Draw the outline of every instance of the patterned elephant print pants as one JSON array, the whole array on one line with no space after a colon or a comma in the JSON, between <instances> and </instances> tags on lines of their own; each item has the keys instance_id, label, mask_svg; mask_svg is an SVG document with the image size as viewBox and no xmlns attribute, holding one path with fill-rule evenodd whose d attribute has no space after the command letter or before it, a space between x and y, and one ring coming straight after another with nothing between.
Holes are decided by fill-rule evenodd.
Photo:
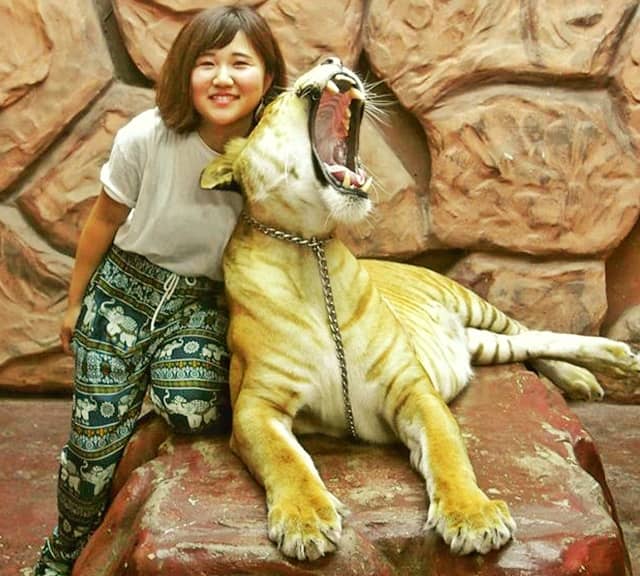
<instances>
[{"instance_id":1,"label":"patterned elephant print pants","mask_svg":"<svg viewBox=\"0 0 640 576\"><path fill-rule=\"evenodd\" d=\"M147 390L155 408L176 431L194 433L227 429L230 416L228 381L228 352L226 346L228 315L224 303L222 283L200 277L194 278L179 276L153 264L141 256L125 252L113 246L89 283L72 342L75 358L75 380L70 437L62 451L58 485L58 525L43 547L40 564L72 564L104 513L114 472L136 424Z\"/></svg>"}]
</instances>

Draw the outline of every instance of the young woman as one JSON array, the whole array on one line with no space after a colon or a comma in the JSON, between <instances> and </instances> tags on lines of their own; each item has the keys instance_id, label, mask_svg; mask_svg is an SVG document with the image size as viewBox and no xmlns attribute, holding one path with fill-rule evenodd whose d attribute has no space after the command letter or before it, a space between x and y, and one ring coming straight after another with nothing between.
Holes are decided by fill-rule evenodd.
<instances>
[{"instance_id":1,"label":"young woman","mask_svg":"<svg viewBox=\"0 0 640 576\"><path fill-rule=\"evenodd\" d=\"M58 524L44 545L34 571L35 576L67 575L85 543L101 519L108 502L111 478L134 429L147 388L155 407L178 432L199 432L224 428L230 413L228 395L228 358L225 341L228 318L224 308L221 257L242 205L239 193L201 190L198 179L203 168L231 138L247 135L254 126L256 110L285 86L285 67L281 52L265 20L248 7L221 7L200 12L180 31L168 54L157 86L156 107L135 117L116 134L110 158L99 173L103 188L90 214L79 241L60 338L64 351L75 355L75 382L70 439L62 451L58 485Z\"/></svg>"}]
</instances>

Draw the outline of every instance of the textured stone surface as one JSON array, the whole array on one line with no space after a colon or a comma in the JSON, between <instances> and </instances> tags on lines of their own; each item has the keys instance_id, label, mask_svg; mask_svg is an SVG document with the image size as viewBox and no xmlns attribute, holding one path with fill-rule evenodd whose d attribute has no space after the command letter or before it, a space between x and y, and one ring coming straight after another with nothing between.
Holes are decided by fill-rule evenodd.
<instances>
[{"instance_id":1,"label":"textured stone surface","mask_svg":"<svg viewBox=\"0 0 640 576\"><path fill-rule=\"evenodd\" d=\"M93 6L85 0L43 0L37 3L21 1L3 5L0 21L0 33L3 39L2 55L10 54L8 70L21 68L21 72L3 79L1 91L9 95L0 97L3 101L0 117L0 193L8 187L53 141L73 118L77 116L110 81L112 76L112 66ZM3 72L6 62L3 56Z\"/></svg>"},{"instance_id":2,"label":"textured stone surface","mask_svg":"<svg viewBox=\"0 0 640 576\"><path fill-rule=\"evenodd\" d=\"M517 0L451 0L446 2L410 0L402 3L391 0L373 0L370 4L365 30L365 47L375 73L385 78L404 106L420 115L430 109L448 93L466 90L483 82L501 82L515 77L538 78L544 81L552 77L573 78L602 78L606 76L628 22L638 4L637 0L606 1L588 0L578 3L560 3L549 0L538 2L521 2Z\"/></svg>"},{"instance_id":3,"label":"textured stone surface","mask_svg":"<svg viewBox=\"0 0 640 576\"><path fill-rule=\"evenodd\" d=\"M0 385L6 390L21 392L69 392L71 384L71 359L62 355L58 343L59 322L64 309L70 265L60 258L60 253L49 248L45 253L33 246L21 232L4 226L1 221L3 257L0 272L5 288L0 297L0 334L9 345L0 350ZM78 235L100 186L97 176L101 164L107 159L115 131L136 113L153 105L153 91L113 84L90 111L65 137L25 181L15 203L30 224L49 245L70 257L74 254ZM51 260L58 264L52 269Z\"/></svg>"},{"instance_id":4,"label":"textured stone surface","mask_svg":"<svg viewBox=\"0 0 640 576\"><path fill-rule=\"evenodd\" d=\"M385 140L385 135L381 128L371 121L365 121L362 126L361 139L361 161L376 175L376 181L370 193L375 200L374 212L364 222L352 227L340 229L338 234L353 251L356 255L384 257L392 255L396 256L409 255L422 252L427 246L427 230L425 225L426 219L422 217L426 211L426 191L404 165L392 148L392 143Z\"/></svg>"},{"instance_id":5,"label":"textured stone surface","mask_svg":"<svg viewBox=\"0 0 640 576\"><path fill-rule=\"evenodd\" d=\"M0 350L0 383L11 389L23 391L32 385L38 389L46 388L59 391L61 384L68 388L69 374L68 367L58 346L58 323L64 309L67 286L66 278L58 271L52 269L32 246L25 244L15 232L0 221L0 273L2 292L0 300L0 341L4 343Z\"/></svg>"},{"instance_id":6,"label":"textured stone surface","mask_svg":"<svg viewBox=\"0 0 640 576\"><path fill-rule=\"evenodd\" d=\"M298 75L329 55L335 55L341 58L346 65L355 68L362 50L361 30L365 0L330 0L323 2L310 2L303 0L271 0L264 3L261 9L273 28L286 59L290 78L295 79ZM290 33L295 29L295 34Z\"/></svg>"},{"instance_id":7,"label":"textured stone surface","mask_svg":"<svg viewBox=\"0 0 640 576\"><path fill-rule=\"evenodd\" d=\"M637 146L640 146L640 35L634 33L625 35L620 47L617 63L614 67L614 80L620 91L621 99L621 113L624 122L628 125L630 134ZM636 11L634 19L630 25L630 30L636 30L640 23L640 12Z\"/></svg>"},{"instance_id":8,"label":"textured stone surface","mask_svg":"<svg viewBox=\"0 0 640 576\"><path fill-rule=\"evenodd\" d=\"M242 3L255 7L270 23L286 58L289 72L292 79L328 54L335 54L350 66L355 66L361 51L361 42L359 32L362 19L363 1L332 0L328 3L306 2L299 0L280 0L254 1L250 0ZM224 1L198 0L114 0L116 15L131 57L143 73L150 78L156 79L167 51L180 28L194 10L224 4Z\"/></svg>"},{"instance_id":9,"label":"textured stone surface","mask_svg":"<svg viewBox=\"0 0 640 576\"><path fill-rule=\"evenodd\" d=\"M498 553L463 558L453 557L437 538L421 533L427 509L423 482L410 468L406 451L399 447L362 446L318 436L304 440L327 485L351 510L340 552L315 563L305 564L285 560L267 539L263 493L228 449L226 439L169 437L154 460L136 470L118 494L100 530L94 536L76 566L78 576L119 574L126 562L130 574L305 574L369 574L496 575L625 575L625 552L602 487L580 465L588 466L592 475L601 475L600 463L591 441L558 393L518 366L482 369L470 390L453 405L462 428L479 481L490 495L506 499L519 526L514 542ZM140 444L148 454L163 437L155 430L155 440Z\"/></svg>"},{"instance_id":10,"label":"textured stone surface","mask_svg":"<svg viewBox=\"0 0 640 576\"><path fill-rule=\"evenodd\" d=\"M196 9L205 7L208 2L202 1L182 2L188 6L174 5L164 6L165 3L143 2L136 0L115 0L113 4L114 10L121 33L129 54L137 66L146 76L155 80L157 78L166 54L179 30L190 14L185 11L190 8Z\"/></svg>"},{"instance_id":11,"label":"textured stone surface","mask_svg":"<svg viewBox=\"0 0 640 576\"><path fill-rule=\"evenodd\" d=\"M607 337L624 341L640 343L640 305L636 305L626 310L606 332Z\"/></svg>"},{"instance_id":12,"label":"textured stone surface","mask_svg":"<svg viewBox=\"0 0 640 576\"><path fill-rule=\"evenodd\" d=\"M470 249L500 249L542 255L584 255L604 252L618 245L632 228L640 210L640 191L636 184L640 171L636 153L626 140L618 137L619 126L609 98L604 91L581 92L546 88L499 86L473 90L440 104L424 121L430 143L433 162L429 209L433 233L446 245Z\"/></svg>"},{"instance_id":13,"label":"textured stone surface","mask_svg":"<svg viewBox=\"0 0 640 576\"><path fill-rule=\"evenodd\" d=\"M448 270L448 275L462 284L470 288L501 309L531 328L555 330L561 332L588 334L597 333L606 309L604 265L598 261L551 261L541 262L482 253L475 253L461 259Z\"/></svg>"},{"instance_id":14,"label":"textured stone surface","mask_svg":"<svg viewBox=\"0 0 640 576\"><path fill-rule=\"evenodd\" d=\"M24 96L34 85L44 80L50 71L52 56L52 43L47 33L43 17L34 2L27 0L13 0L11 9L6 5L0 6L0 19L3 24L3 41L0 47L0 61L4 62L0 73L0 108L7 107Z\"/></svg>"}]
</instances>

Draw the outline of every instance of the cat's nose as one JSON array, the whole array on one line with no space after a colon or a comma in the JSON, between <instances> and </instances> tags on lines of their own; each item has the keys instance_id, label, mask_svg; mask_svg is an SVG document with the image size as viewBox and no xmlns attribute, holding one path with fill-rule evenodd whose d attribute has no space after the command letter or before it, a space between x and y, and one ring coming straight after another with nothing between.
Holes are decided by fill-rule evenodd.
<instances>
[{"instance_id":1,"label":"cat's nose","mask_svg":"<svg viewBox=\"0 0 640 576\"><path fill-rule=\"evenodd\" d=\"M342 63L340 59L337 57L333 56L324 60L321 64L324 65L334 65L340 67L342 67Z\"/></svg>"}]
</instances>

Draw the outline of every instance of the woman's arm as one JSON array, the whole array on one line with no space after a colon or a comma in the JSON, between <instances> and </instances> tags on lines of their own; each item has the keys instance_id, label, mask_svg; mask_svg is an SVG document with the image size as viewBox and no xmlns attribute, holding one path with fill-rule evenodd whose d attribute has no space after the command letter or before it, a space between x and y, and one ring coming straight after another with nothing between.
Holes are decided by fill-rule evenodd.
<instances>
[{"instance_id":1,"label":"woman's arm","mask_svg":"<svg viewBox=\"0 0 640 576\"><path fill-rule=\"evenodd\" d=\"M63 320L60 332L60 340L65 353L70 354L70 343L72 335L80 310L84 293L91 277L109 248L118 229L126 219L130 211L129 207L112 199L102 190L91 210L80 236L76 252L75 262L71 278L68 297L68 305Z\"/></svg>"}]
</instances>

